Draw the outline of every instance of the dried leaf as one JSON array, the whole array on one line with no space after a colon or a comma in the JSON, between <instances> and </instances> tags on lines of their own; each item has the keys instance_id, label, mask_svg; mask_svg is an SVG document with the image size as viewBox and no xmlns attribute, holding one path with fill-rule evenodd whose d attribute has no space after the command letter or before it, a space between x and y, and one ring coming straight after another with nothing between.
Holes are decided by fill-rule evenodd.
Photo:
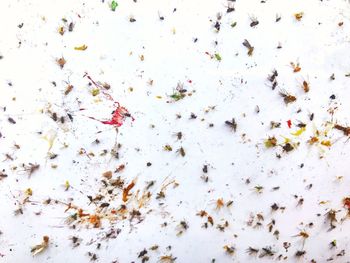
<instances>
[{"instance_id":1,"label":"dried leaf","mask_svg":"<svg viewBox=\"0 0 350 263\"><path fill-rule=\"evenodd\" d=\"M49 244L49 237L47 236L43 236L43 241L42 243L31 248L31 252L33 256L34 256L45 251Z\"/></svg>"},{"instance_id":2,"label":"dried leaf","mask_svg":"<svg viewBox=\"0 0 350 263\"><path fill-rule=\"evenodd\" d=\"M123 189L123 196L122 198L123 202L127 202L128 198L129 191L135 186L135 182L133 180L127 187Z\"/></svg>"},{"instance_id":3,"label":"dried leaf","mask_svg":"<svg viewBox=\"0 0 350 263\"><path fill-rule=\"evenodd\" d=\"M84 44L84 45L76 47L73 48L76 50L85 51L88 47Z\"/></svg>"},{"instance_id":4,"label":"dried leaf","mask_svg":"<svg viewBox=\"0 0 350 263\"><path fill-rule=\"evenodd\" d=\"M303 17L304 13L302 12L298 12L300 13L295 13L294 16L297 21L300 21Z\"/></svg>"}]
</instances>

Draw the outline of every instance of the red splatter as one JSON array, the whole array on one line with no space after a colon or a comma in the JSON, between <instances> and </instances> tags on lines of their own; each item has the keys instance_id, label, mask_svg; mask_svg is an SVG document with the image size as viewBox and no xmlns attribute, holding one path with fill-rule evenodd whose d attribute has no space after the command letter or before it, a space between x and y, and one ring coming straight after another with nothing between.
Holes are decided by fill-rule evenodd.
<instances>
[{"instance_id":1,"label":"red splatter","mask_svg":"<svg viewBox=\"0 0 350 263\"><path fill-rule=\"evenodd\" d=\"M291 120L288 120L287 122L288 128L291 128L292 124Z\"/></svg>"},{"instance_id":2,"label":"red splatter","mask_svg":"<svg viewBox=\"0 0 350 263\"><path fill-rule=\"evenodd\" d=\"M120 102L115 101L111 95L103 91L102 92L108 100L109 100L113 101L114 105L117 108L113 111L112 116L113 117L109 120L103 121L90 117L91 119L96 120L104 124L111 125L118 127L122 126L122 125L124 121L127 117L131 117L133 122L134 120L134 119L125 107L120 106ZM83 77L87 77L96 87L100 89L102 85L100 85L93 80L88 74L89 73L85 73ZM80 109L83 110L85 109Z\"/></svg>"},{"instance_id":3,"label":"red splatter","mask_svg":"<svg viewBox=\"0 0 350 263\"><path fill-rule=\"evenodd\" d=\"M102 121L97 119L93 117L89 117L89 118L100 122L103 124L112 125L118 127L122 126L123 124L123 123L127 117L131 117L133 122L134 120L134 119L125 107L121 107L119 103L117 102L114 103L118 106L117 107L112 114L112 118L110 120Z\"/></svg>"},{"instance_id":4,"label":"red splatter","mask_svg":"<svg viewBox=\"0 0 350 263\"><path fill-rule=\"evenodd\" d=\"M101 121L101 123L110 125L114 125L118 127L122 126L123 123L126 117L131 117L133 121L135 119L131 116L126 108L119 106L121 105L117 102L114 103L118 106L117 107L116 110L113 112L112 119L107 121Z\"/></svg>"}]
</instances>

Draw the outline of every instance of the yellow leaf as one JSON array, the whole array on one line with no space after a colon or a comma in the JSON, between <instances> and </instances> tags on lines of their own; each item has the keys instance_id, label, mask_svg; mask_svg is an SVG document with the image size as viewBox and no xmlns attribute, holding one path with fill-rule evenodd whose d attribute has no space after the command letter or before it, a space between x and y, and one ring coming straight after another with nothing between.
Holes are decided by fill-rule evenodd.
<instances>
[{"instance_id":1,"label":"yellow leaf","mask_svg":"<svg viewBox=\"0 0 350 263\"><path fill-rule=\"evenodd\" d=\"M303 127L301 128L295 132L294 133L290 133L295 136L300 136L306 129L307 128Z\"/></svg>"},{"instance_id":2,"label":"yellow leaf","mask_svg":"<svg viewBox=\"0 0 350 263\"><path fill-rule=\"evenodd\" d=\"M60 28L59 26L58 32L61 36L62 35L65 33L65 30L63 26L61 26Z\"/></svg>"},{"instance_id":3,"label":"yellow leaf","mask_svg":"<svg viewBox=\"0 0 350 263\"><path fill-rule=\"evenodd\" d=\"M66 180L65 183L65 188L66 192L70 187L70 184L68 180Z\"/></svg>"},{"instance_id":4,"label":"yellow leaf","mask_svg":"<svg viewBox=\"0 0 350 263\"><path fill-rule=\"evenodd\" d=\"M25 194L28 196L32 196L33 192L31 188L28 188L25 190Z\"/></svg>"},{"instance_id":5,"label":"yellow leaf","mask_svg":"<svg viewBox=\"0 0 350 263\"><path fill-rule=\"evenodd\" d=\"M266 139L264 143L266 148L268 148L275 147L277 144L277 139L274 137L268 137L270 138Z\"/></svg>"},{"instance_id":6,"label":"yellow leaf","mask_svg":"<svg viewBox=\"0 0 350 263\"><path fill-rule=\"evenodd\" d=\"M328 201L322 201L318 203L321 205L326 204L330 202Z\"/></svg>"},{"instance_id":7,"label":"yellow leaf","mask_svg":"<svg viewBox=\"0 0 350 263\"><path fill-rule=\"evenodd\" d=\"M321 142L321 145L329 147L331 146L331 142L329 140L325 140Z\"/></svg>"},{"instance_id":8,"label":"yellow leaf","mask_svg":"<svg viewBox=\"0 0 350 263\"><path fill-rule=\"evenodd\" d=\"M84 43L84 45L77 47L76 47L73 49L78 50L83 51L87 49L87 47Z\"/></svg>"},{"instance_id":9,"label":"yellow leaf","mask_svg":"<svg viewBox=\"0 0 350 263\"><path fill-rule=\"evenodd\" d=\"M100 90L96 88L95 90L94 88L91 92L93 96L97 96L100 92Z\"/></svg>"},{"instance_id":10,"label":"yellow leaf","mask_svg":"<svg viewBox=\"0 0 350 263\"><path fill-rule=\"evenodd\" d=\"M284 143L288 143L291 142L291 139L283 136L280 137L282 137L286 140L285 141Z\"/></svg>"}]
</instances>

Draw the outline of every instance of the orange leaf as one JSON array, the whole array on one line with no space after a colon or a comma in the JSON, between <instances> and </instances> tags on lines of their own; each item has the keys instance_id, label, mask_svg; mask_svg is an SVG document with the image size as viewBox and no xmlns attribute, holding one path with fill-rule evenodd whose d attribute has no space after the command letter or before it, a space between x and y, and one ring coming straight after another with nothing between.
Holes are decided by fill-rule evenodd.
<instances>
[{"instance_id":1,"label":"orange leaf","mask_svg":"<svg viewBox=\"0 0 350 263\"><path fill-rule=\"evenodd\" d=\"M135 186L135 182L133 180L125 189L124 187L122 200L125 202L128 200L128 195L130 190Z\"/></svg>"}]
</instances>

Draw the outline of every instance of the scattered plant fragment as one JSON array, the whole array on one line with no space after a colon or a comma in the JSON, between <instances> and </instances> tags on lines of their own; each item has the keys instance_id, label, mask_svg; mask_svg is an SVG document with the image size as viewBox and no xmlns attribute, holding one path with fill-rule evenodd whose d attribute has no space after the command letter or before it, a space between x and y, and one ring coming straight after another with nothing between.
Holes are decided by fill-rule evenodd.
<instances>
[{"instance_id":1,"label":"scattered plant fragment","mask_svg":"<svg viewBox=\"0 0 350 263\"><path fill-rule=\"evenodd\" d=\"M248 40L245 39L243 43L242 42L243 46L244 46L248 49L248 53L247 51L248 56L252 56L253 55L254 47L250 44Z\"/></svg>"},{"instance_id":2,"label":"scattered plant fragment","mask_svg":"<svg viewBox=\"0 0 350 263\"><path fill-rule=\"evenodd\" d=\"M49 244L49 237L47 236L43 236L43 242L40 244L32 247L31 250L32 255L34 256L45 251L48 248Z\"/></svg>"}]
</instances>

